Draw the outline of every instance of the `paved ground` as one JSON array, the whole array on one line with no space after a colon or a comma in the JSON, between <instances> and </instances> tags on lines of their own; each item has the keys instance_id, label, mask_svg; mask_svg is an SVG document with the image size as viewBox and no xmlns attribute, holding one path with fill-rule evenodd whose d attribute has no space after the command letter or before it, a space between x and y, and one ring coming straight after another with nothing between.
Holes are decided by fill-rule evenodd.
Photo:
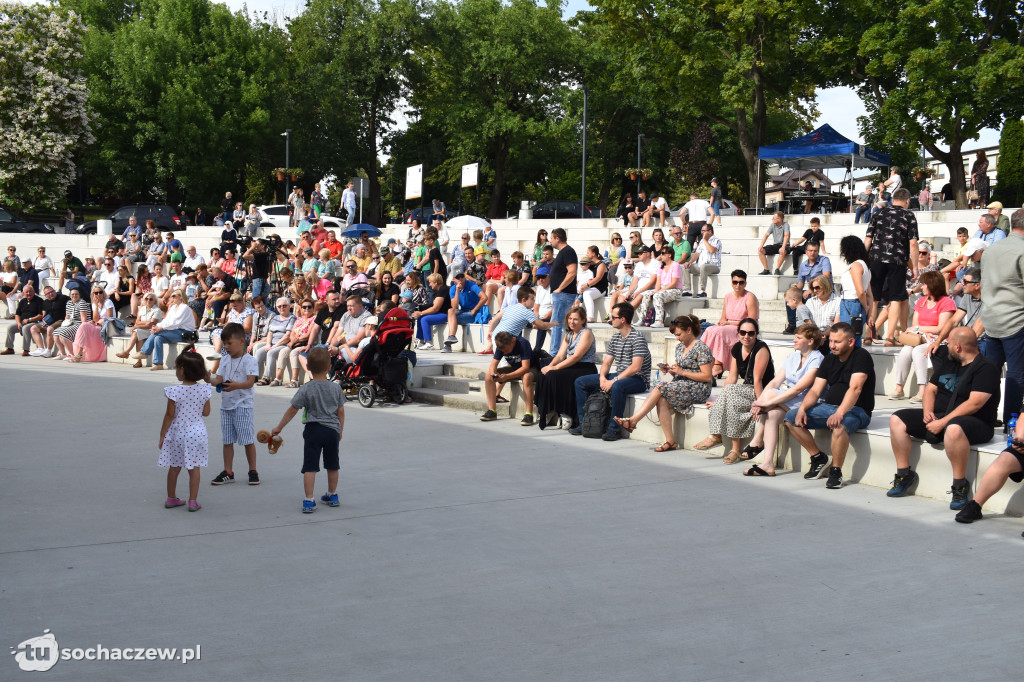
<instances>
[{"instance_id":1,"label":"paved ground","mask_svg":"<svg viewBox=\"0 0 1024 682\"><path fill-rule=\"evenodd\" d=\"M481 424L469 413L420 406L349 408L343 459L343 506L300 515L299 426L290 425L281 454L259 456L264 485L212 488L207 482L220 469L218 456L204 473L201 513L163 509L164 473L155 466L162 386L172 376L99 365L70 368L49 360L0 359L4 404L0 426L0 498L4 521L0 544L0 620L5 641L12 647L49 629L60 647L201 647L201 660L189 663L61 661L41 679L100 679L603 680L773 680L934 679L951 675L973 680L1019 679L1022 531L1020 519L993 518L965 528L942 504L911 498L888 501L878 489L855 486L832 492L795 474L755 480L694 452L655 455L646 444L592 442L504 422ZM258 395L257 425L272 426L287 402L287 390ZM0 667L0 680L24 677L11 655ZM220 436L215 407L209 424L214 441Z\"/></svg>"}]
</instances>

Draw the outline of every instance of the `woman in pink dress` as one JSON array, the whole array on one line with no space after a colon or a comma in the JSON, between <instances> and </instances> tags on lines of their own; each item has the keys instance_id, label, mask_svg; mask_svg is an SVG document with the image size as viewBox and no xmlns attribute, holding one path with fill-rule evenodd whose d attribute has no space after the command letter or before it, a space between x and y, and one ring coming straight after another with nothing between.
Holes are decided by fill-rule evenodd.
<instances>
[{"instance_id":1,"label":"woman in pink dress","mask_svg":"<svg viewBox=\"0 0 1024 682\"><path fill-rule=\"evenodd\" d=\"M718 378L724 372L724 365L730 362L731 350L739 339L738 328L740 321L747 317L759 320L759 301L753 293L746 291L747 274L741 270L734 270L731 274L732 291L725 296L722 315L717 325L707 328L700 338L710 349L714 358L713 375Z\"/></svg>"},{"instance_id":2,"label":"woman in pink dress","mask_svg":"<svg viewBox=\"0 0 1024 682\"><path fill-rule=\"evenodd\" d=\"M73 344L74 354L65 360L71 362L106 362L107 348L101 337L101 327L105 320L114 316L115 311L113 302L109 300L102 289L96 289L92 291L91 319L81 324L76 333Z\"/></svg>"}]
</instances>

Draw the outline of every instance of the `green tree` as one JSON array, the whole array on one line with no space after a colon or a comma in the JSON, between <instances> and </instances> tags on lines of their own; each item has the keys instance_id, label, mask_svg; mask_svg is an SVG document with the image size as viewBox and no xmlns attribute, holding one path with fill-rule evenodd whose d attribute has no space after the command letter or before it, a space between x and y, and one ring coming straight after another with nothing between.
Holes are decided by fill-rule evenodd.
<instances>
[{"instance_id":1,"label":"green tree","mask_svg":"<svg viewBox=\"0 0 1024 682\"><path fill-rule=\"evenodd\" d=\"M481 172L490 187L487 216L503 215L507 205L509 173L517 159L550 135L564 114L558 105L571 77L576 43L574 34L562 19L559 3L553 0L538 5L532 0L463 0L459 5L435 4L429 27L436 39L418 44L414 50L416 65L411 102L425 121L444 130L449 140L448 158L439 169L454 181L459 167L468 160L481 160Z\"/></svg>"},{"instance_id":2,"label":"green tree","mask_svg":"<svg viewBox=\"0 0 1024 682\"><path fill-rule=\"evenodd\" d=\"M1019 118L1024 111L1024 46L1021 42L1024 21L1018 3L986 0L898 0L893 3L829 0L822 4L813 26L807 32L805 48L823 56L820 63L833 67L824 73L831 82L848 84L858 90L886 144L896 146L910 141L920 143L937 159L951 169L961 168L963 143L977 137L982 128L998 128L1006 117ZM958 208L966 208L966 174L951 172L950 180Z\"/></svg>"},{"instance_id":3,"label":"green tree","mask_svg":"<svg viewBox=\"0 0 1024 682\"><path fill-rule=\"evenodd\" d=\"M0 2L0 202L20 208L28 206L56 206L75 177L74 153L92 141L90 110L86 105L88 91L81 69L83 25L77 14L40 5L26 6L18 3Z\"/></svg>"},{"instance_id":4,"label":"green tree","mask_svg":"<svg viewBox=\"0 0 1024 682\"><path fill-rule=\"evenodd\" d=\"M796 0L654 0L639 6L631 0L595 0L594 4L605 11L626 57L624 71L638 83L657 83L657 98L674 103L681 123L702 116L733 131L745 162L750 205L759 205L764 191L758 184L758 147L777 140L768 139L769 119L774 116L807 124L812 117L816 81L812 54L797 59L799 27L812 8Z\"/></svg>"},{"instance_id":5,"label":"green tree","mask_svg":"<svg viewBox=\"0 0 1024 682\"><path fill-rule=\"evenodd\" d=\"M994 197L1006 206L1019 206L1024 205L1024 121L1018 119L1006 121L1001 132L999 150L997 178Z\"/></svg>"},{"instance_id":6,"label":"green tree","mask_svg":"<svg viewBox=\"0 0 1024 682\"><path fill-rule=\"evenodd\" d=\"M303 121L302 128L297 131L297 150L324 170L343 178L362 170L368 179L369 205L362 218L371 222L381 222L381 154L388 150L395 128L394 114L397 102L407 93L407 73L411 45L417 44L423 7L419 0L310 0L304 12L291 23L293 80L300 85L291 98L302 105L293 110L296 121Z\"/></svg>"},{"instance_id":7,"label":"green tree","mask_svg":"<svg viewBox=\"0 0 1024 682\"><path fill-rule=\"evenodd\" d=\"M92 184L107 187L124 198L159 195L174 204L187 198L211 200L228 189L242 197L244 168L251 162L260 165L280 143L275 116L286 75L284 60L287 44L283 30L206 0L143 0L119 4L113 14L91 8L99 25L88 32L85 61L92 93L90 100L101 120L96 143L85 160Z\"/></svg>"}]
</instances>

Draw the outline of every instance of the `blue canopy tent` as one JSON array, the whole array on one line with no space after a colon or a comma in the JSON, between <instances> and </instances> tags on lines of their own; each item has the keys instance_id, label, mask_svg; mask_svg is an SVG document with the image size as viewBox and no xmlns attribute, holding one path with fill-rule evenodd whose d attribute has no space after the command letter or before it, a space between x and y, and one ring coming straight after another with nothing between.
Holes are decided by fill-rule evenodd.
<instances>
[{"instance_id":1,"label":"blue canopy tent","mask_svg":"<svg viewBox=\"0 0 1024 682\"><path fill-rule=\"evenodd\" d=\"M772 161L789 168L798 169L846 168L851 171L853 167L872 167L889 166L890 156L849 140L840 134L826 123L812 132L787 142L768 146L761 146L758 151L759 161ZM760 163L758 163L758 184L760 184ZM850 188L852 200L852 174Z\"/></svg>"}]
</instances>

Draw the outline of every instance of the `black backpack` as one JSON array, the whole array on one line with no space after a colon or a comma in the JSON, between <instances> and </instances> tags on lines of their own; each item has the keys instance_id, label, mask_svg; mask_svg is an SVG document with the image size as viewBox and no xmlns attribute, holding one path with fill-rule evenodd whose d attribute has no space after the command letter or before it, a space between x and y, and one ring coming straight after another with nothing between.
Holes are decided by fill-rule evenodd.
<instances>
[{"instance_id":1,"label":"black backpack","mask_svg":"<svg viewBox=\"0 0 1024 682\"><path fill-rule=\"evenodd\" d=\"M583 407L583 414L581 423L582 435L587 438L602 438L608 423L611 411L610 396L605 392L599 389L590 393Z\"/></svg>"}]
</instances>

